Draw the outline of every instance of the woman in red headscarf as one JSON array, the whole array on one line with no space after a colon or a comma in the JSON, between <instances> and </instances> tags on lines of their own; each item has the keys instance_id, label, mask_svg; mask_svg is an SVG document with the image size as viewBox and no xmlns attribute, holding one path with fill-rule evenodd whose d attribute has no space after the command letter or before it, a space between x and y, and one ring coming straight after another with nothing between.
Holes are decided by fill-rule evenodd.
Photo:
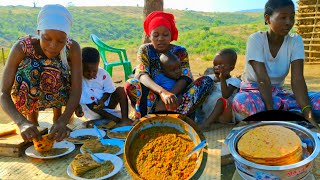
<instances>
[{"instance_id":1,"label":"woman in red headscarf","mask_svg":"<svg viewBox=\"0 0 320 180\"><path fill-rule=\"evenodd\" d=\"M149 113L159 111L174 111L181 114L188 115L196 109L203 101L213 86L212 78L202 77L193 82L192 74L190 70L188 55L187 51L184 47L172 44L171 42L178 39L178 31L175 24L173 15L171 14L160 11L155 11L147 16L144 22L144 31L151 41L151 43L143 44L138 51L138 65L135 70L135 78L128 80L125 85L126 92L136 110L135 118L138 119ZM181 76L170 91L166 90L155 82L154 79L162 70L160 64L160 55L166 53L173 54L178 57L181 67Z\"/></svg>"}]
</instances>

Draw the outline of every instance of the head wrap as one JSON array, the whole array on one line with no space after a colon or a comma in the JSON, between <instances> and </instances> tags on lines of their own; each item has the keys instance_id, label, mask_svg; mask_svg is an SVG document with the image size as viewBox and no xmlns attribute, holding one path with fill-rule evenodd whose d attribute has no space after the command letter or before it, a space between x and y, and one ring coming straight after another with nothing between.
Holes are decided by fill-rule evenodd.
<instances>
[{"instance_id":1,"label":"head wrap","mask_svg":"<svg viewBox=\"0 0 320 180\"><path fill-rule=\"evenodd\" d=\"M58 4L52 4L50 5L45 5L40 11L38 15L37 24L38 24L37 29L38 30L48 30L46 29L58 30L64 32L68 35L69 35L72 24L72 16L68 10L63 6ZM60 52L60 58L62 62L66 67L66 68L70 68L69 67L67 60L66 49L66 44Z\"/></svg>"},{"instance_id":2,"label":"head wrap","mask_svg":"<svg viewBox=\"0 0 320 180\"><path fill-rule=\"evenodd\" d=\"M58 4L53 4L51 5L45 5L40 11L38 15L37 23L38 25L37 30L43 30L50 29L62 31L69 35L70 29L72 25L72 16L68 10L63 6Z\"/></svg>"},{"instance_id":3,"label":"head wrap","mask_svg":"<svg viewBox=\"0 0 320 180\"><path fill-rule=\"evenodd\" d=\"M150 34L152 30L160 26L164 26L166 27L170 30L171 34L171 41L173 40L177 40L178 38L178 31L175 24L174 17L172 14L163 12L161 11L154 11L147 16L144 22L144 30L147 36L150 37Z\"/></svg>"}]
</instances>

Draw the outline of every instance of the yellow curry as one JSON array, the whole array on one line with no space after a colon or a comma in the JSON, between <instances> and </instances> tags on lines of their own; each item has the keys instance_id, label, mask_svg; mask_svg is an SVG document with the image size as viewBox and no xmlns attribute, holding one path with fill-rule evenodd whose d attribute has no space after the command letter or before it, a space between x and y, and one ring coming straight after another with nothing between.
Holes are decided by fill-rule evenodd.
<instances>
[{"instance_id":1,"label":"yellow curry","mask_svg":"<svg viewBox=\"0 0 320 180\"><path fill-rule=\"evenodd\" d=\"M191 157L189 159L185 158L188 152L194 148L194 144L188 135L182 133L176 129L171 127L153 127L142 131L138 133L136 137L133 141L131 145L130 149L133 150L130 156L132 162L135 169L139 174L141 178L149 180L162 179L188 179L193 172L196 166L196 162L197 158L195 154Z\"/></svg>"}]
</instances>

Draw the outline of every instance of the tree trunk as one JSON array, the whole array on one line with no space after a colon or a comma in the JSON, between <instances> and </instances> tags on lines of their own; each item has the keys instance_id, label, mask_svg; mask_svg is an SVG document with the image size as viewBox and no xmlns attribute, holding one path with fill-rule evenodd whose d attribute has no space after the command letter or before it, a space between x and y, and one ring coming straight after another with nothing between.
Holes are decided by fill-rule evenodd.
<instances>
[{"instance_id":1,"label":"tree trunk","mask_svg":"<svg viewBox=\"0 0 320 180\"><path fill-rule=\"evenodd\" d=\"M144 7L143 12L144 18L152 12L155 11L163 11L163 0L144 0ZM148 43L150 43L150 41L148 37L147 37L145 33L144 32L142 38L142 42L143 44Z\"/></svg>"}]
</instances>

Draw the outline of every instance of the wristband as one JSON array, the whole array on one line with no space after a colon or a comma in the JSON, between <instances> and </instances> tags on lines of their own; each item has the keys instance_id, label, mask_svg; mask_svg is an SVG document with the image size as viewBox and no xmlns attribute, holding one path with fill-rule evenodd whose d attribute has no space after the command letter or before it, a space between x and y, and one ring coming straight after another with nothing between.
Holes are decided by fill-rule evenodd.
<instances>
[{"instance_id":1,"label":"wristband","mask_svg":"<svg viewBox=\"0 0 320 180\"><path fill-rule=\"evenodd\" d=\"M222 100L223 104L223 111L226 111L228 104L228 100L222 97L217 100Z\"/></svg>"},{"instance_id":2,"label":"wristband","mask_svg":"<svg viewBox=\"0 0 320 180\"><path fill-rule=\"evenodd\" d=\"M303 114L304 112L307 108L312 108L311 105L308 105L304 106L301 110Z\"/></svg>"}]
</instances>

